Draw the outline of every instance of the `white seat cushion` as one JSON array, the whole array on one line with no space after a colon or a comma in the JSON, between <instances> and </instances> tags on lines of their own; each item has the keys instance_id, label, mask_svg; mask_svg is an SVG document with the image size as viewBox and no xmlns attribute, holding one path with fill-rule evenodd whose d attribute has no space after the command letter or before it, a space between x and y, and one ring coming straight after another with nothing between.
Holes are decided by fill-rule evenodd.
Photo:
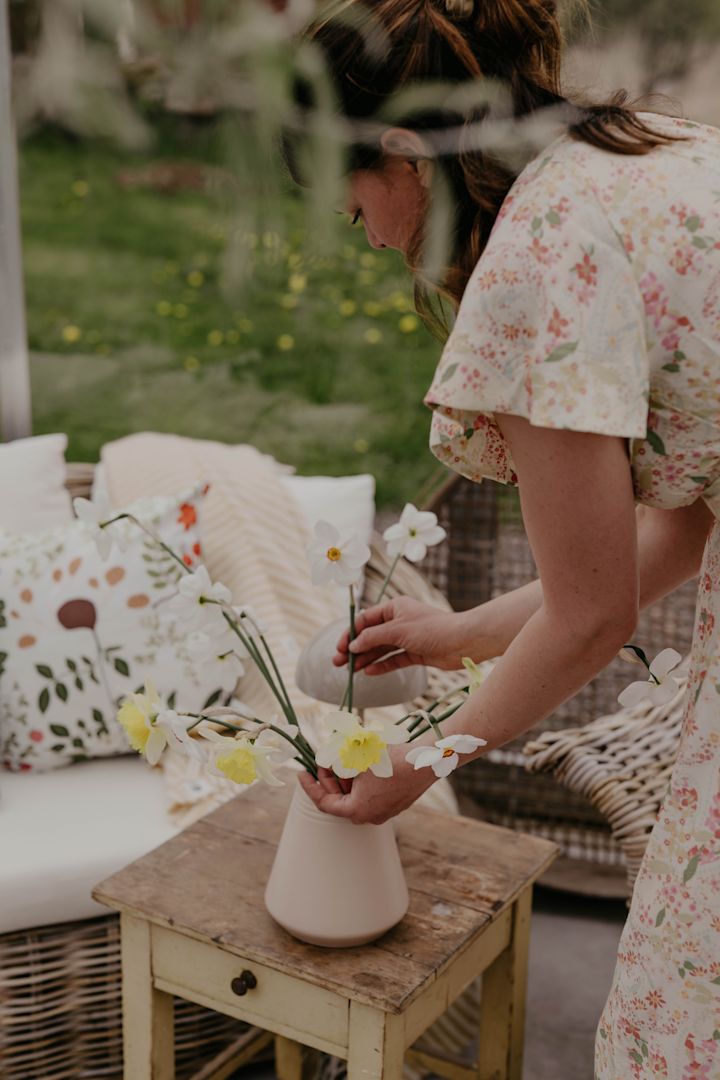
<instances>
[{"instance_id":1,"label":"white seat cushion","mask_svg":"<svg viewBox=\"0 0 720 1080\"><path fill-rule=\"evenodd\" d=\"M177 831L168 820L162 774L136 755L77 763L70 768L44 773L3 773L0 806L0 933L53 923L94 917L109 911L91 898L91 889L99 882L170 838Z\"/></svg>"}]
</instances>

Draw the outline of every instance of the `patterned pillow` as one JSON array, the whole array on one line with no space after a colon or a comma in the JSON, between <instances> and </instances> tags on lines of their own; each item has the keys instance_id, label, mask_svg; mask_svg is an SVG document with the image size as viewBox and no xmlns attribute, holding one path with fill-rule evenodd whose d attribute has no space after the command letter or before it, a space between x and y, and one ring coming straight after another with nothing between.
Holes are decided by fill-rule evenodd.
<instances>
[{"instance_id":1,"label":"patterned pillow","mask_svg":"<svg viewBox=\"0 0 720 1080\"><path fill-rule=\"evenodd\" d=\"M147 674L172 707L176 697L186 710L198 711L208 703L229 699L241 669L234 659L208 664L189 649L186 629L167 607L183 571L162 547L132 523L123 522L124 552L114 547L108 559L103 561L86 526L77 520L36 535L0 533L0 733L3 764L12 771L45 771L90 758L126 753L130 750L124 731L116 721L117 704L128 693L141 689ZM128 507L193 568L201 553L197 511L206 488L199 486L179 496L144 499Z\"/></svg>"}]
</instances>

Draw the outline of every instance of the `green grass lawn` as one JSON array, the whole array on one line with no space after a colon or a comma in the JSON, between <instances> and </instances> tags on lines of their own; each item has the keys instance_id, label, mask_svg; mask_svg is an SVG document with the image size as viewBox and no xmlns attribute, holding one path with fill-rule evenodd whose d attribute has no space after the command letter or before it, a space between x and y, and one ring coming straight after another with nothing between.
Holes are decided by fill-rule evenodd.
<instances>
[{"instance_id":1,"label":"green grass lawn","mask_svg":"<svg viewBox=\"0 0 720 1080\"><path fill-rule=\"evenodd\" d=\"M400 506L438 472L427 446L430 413L421 403L441 350L412 312L409 277L396 253L370 251L361 228L341 228L331 254L317 255L305 232L303 202L290 190L282 199L282 232L249 219L227 195L182 190L168 195L145 183L127 187L118 182L124 170L144 170L152 161L191 161L206 149L215 154L210 135L164 139L147 155L131 157L100 143L78 142L47 131L25 142L20 156L28 329L31 348L35 431L67 430L70 459L95 460L103 443L131 431L154 429L231 442L249 442L308 473L372 472L377 477L379 506ZM236 282L241 264L247 270L245 284Z\"/></svg>"}]
</instances>

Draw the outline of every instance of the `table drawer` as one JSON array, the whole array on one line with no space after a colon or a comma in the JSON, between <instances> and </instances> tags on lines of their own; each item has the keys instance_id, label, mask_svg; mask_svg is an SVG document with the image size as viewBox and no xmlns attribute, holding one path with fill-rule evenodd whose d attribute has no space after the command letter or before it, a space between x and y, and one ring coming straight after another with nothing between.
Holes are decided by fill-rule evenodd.
<instances>
[{"instance_id":1,"label":"table drawer","mask_svg":"<svg viewBox=\"0 0 720 1080\"><path fill-rule=\"evenodd\" d=\"M223 950L217 946L187 937L176 931L154 926L152 930L152 962L153 982L160 989L318 1048L343 1055L348 1046L349 1001L337 994ZM242 972L250 972L249 986L243 994Z\"/></svg>"}]
</instances>

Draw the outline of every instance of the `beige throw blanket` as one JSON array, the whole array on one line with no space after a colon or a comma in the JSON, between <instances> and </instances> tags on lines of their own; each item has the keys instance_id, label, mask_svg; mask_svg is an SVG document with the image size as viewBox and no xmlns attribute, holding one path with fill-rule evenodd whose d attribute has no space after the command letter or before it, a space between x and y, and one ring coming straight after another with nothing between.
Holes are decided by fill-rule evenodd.
<instances>
[{"instance_id":1,"label":"beige throw blanket","mask_svg":"<svg viewBox=\"0 0 720 1080\"><path fill-rule=\"evenodd\" d=\"M307 697L294 684L294 669L298 652L315 631L347 611L344 590L311 585L306 549L311 538L300 510L279 479L288 469L250 446L235 446L159 433L138 433L105 445L102 454L107 490L113 504L118 507L143 496L175 493L197 481L211 484L201 512L204 557L211 579L222 582L231 592L234 603L252 605L264 625L279 668L306 737L314 744L319 734L321 719L330 707ZM236 785L206 772L199 764L172 754L163 763L170 815L183 827L239 792ZM259 716L272 717L280 710L255 667L249 662L238 686L238 697ZM429 804L440 809L454 810L454 800L447 782L432 785ZM394 717L404 715L400 706L381 711Z\"/></svg>"}]
</instances>

